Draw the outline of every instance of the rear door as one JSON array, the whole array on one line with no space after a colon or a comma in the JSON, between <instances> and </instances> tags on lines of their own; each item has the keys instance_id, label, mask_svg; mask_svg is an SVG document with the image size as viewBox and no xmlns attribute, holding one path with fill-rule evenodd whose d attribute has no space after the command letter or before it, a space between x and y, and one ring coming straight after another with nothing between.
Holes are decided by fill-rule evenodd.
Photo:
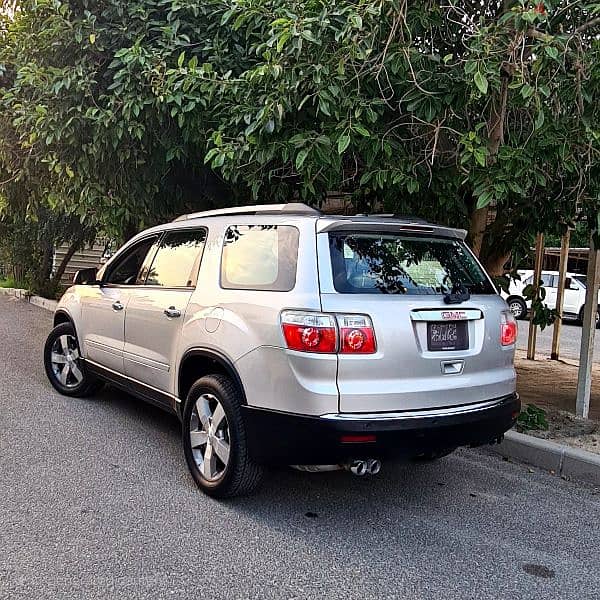
<instances>
[{"instance_id":1,"label":"rear door","mask_svg":"<svg viewBox=\"0 0 600 600\"><path fill-rule=\"evenodd\" d=\"M460 240L392 231L337 231L318 235L319 263L323 312L366 314L372 318L377 346L376 354L369 355L338 354L338 383L341 412L376 412L424 409L461 405L499 397L514 391L513 346L503 347L500 342L500 326L505 304L475 259ZM470 299L450 306L444 302L444 294L452 290L459 291L459 285L470 290Z\"/></svg>"},{"instance_id":2,"label":"rear door","mask_svg":"<svg viewBox=\"0 0 600 600\"><path fill-rule=\"evenodd\" d=\"M125 315L125 331L124 362L126 375L146 385L171 394L173 368L180 332L190 298L196 285L200 261L206 238L206 228L169 231L156 243L150 259L144 266L142 276L143 284L131 291Z\"/></svg>"}]
</instances>

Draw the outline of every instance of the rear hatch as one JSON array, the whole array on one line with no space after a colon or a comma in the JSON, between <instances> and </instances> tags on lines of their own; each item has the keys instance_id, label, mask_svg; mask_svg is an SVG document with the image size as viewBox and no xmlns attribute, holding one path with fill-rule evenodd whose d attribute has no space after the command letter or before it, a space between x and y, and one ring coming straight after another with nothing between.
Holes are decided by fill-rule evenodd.
<instances>
[{"instance_id":1,"label":"rear hatch","mask_svg":"<svg viewBox=\"0 0 600 600\"><path fill-rule=\"evenodd\" d=\"M464 232L432 227L402 225L391 220L385 222L317 223L322 311L327 313L368 315L372 321L377 350L372 354L338 354L338 384L341 412L365 413L427 409L455 406L497 398L515 390L514 343L502 344L501 336L502 326L509 318L504 301L463 241Z\"/></svg>"}]
</instances>

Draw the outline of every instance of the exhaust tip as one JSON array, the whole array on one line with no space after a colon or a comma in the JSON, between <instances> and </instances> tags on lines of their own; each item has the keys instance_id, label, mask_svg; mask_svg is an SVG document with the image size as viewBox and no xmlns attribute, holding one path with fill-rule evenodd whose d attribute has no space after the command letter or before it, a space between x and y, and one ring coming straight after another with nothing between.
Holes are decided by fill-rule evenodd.
<instances>
[{"instance_id":1,"label":"exhaust tip","mask_svg":"<svg viewBox=\"0 0 600 600\"><path fill-rule=\"evenodd\" d=\"M353 462L350 466L350 470L354 475L362 477L367 473L367 465L366 461L362 460L353 461Z\"/></svg>"},{"instance_id":2,"label":"exhaust tip","mask_svg":"<svg viewBox=\"0 0 600 600\"><path fill-rule=\"evenodd\" d=\"M381 461L376 459L369 459L367 462L367 471L368 471L370 475L376 475L380 472L381 468Z\"/></svg>"}]
</instances>

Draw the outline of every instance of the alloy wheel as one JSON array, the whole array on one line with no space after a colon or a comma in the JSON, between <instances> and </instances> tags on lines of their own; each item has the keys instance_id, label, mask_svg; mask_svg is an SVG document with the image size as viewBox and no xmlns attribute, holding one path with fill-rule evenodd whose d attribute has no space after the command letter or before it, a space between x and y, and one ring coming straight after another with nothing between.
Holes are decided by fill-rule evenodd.
<instances>
[{"instance_id":1,"label":"alloy wheel","mask_svg":"<svg viewBox=\"0 0 600 600\"><path fill-rule=\"evenodd\" d=\"M196 401L190 419L190 429L189 433L193 457L202 477L208 481L213 482L219 480L225 472L229 463L230 453L230 433L226 415L222 405L214 394L204 393Z\"/></svg>"},{"instance_id":2,"label":"alloy wheel","mask_svg":"<svg viewBox=\"0 0 600 600\"><path fill-rule=\"evenodd\" d=\"M50 360L53 374L58 382L67 388L74 388L80 385L84 379L84 375L82 370L80 361L81 359L76 338L71 335L64 334L57 337L52 346Z\"/></svg>"},{"instance_id":3,"label":"alloy wheel","mask_svg":"<svg viewBox=\"0 0 600 600\"><path fill-rule=\"evenodd\" d=\"M510 303L509 308L510 312L512 313L515 318L519 318L522 316L523 310L522 304L516 301L514 301Z\"/></svg>"}]
</instances>

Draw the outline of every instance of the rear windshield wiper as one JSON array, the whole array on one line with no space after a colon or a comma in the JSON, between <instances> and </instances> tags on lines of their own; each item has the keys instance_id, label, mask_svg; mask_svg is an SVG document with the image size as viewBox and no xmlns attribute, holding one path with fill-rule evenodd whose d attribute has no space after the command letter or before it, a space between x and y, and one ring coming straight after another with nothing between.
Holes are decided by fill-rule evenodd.
<instances>
[{"instance_id":1,"label":"rear windshield wiper","mask_svg":"<svg viewBox=\"0 0 600 600\"><path fill-rule=\"evenodd\" d=\"M459 304L469 300L471 296L469 289L465 285L461 284L457 284L453 286L451 291L444 294L443 299L446 304Z\"/></svg>"}]
</instances>

